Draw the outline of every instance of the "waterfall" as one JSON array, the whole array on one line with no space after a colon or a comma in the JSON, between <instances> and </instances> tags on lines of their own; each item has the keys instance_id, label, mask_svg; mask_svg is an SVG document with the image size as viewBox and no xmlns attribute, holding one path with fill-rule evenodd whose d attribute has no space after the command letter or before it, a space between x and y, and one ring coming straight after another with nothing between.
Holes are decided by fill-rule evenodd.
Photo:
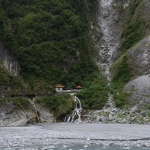
<instances>
[{"instance_id":1,"label":"waterfall","mask_svg":"<svg viewBox=\"0 0 150 150\"><path fill-rule=\"evenodd\" d=\"M106 77L108 81L108 86L110 86L111 78L110 71L110 67L113 62L113 55L119 47L119 36L117 32L118 27L116 23L117 17L118 17L114 9L113 10L113 5L115 5L115 4L114 0L100 0L99 6L98 21L98 22L102 35L101 39L98 44L99 44L99 55L102 56L103 60L100 61L99 64L101 67L103 71L103 72ZM113 96L109 93L107 94L109 95L108 102L112 103L110 102L113 100Z\"/></svg>"},{"instance_id":2,"label":"waterfall","mask_svg":"<svg viewBox=\"0 0 150 150\"><path fill-rule=\"evenodd\" d=\"M70 115L69 115L68 119L66 116L65 118L65 122L74 122L74 121L78 122L82 122L81 118L82 106L80 101L78 97L76 96L74 96L76 95L72 93L69 95L72 95L74 100L75 106L73 113ZM77 116L77 120L76 118Z\"/></svg>"}]
</instances>

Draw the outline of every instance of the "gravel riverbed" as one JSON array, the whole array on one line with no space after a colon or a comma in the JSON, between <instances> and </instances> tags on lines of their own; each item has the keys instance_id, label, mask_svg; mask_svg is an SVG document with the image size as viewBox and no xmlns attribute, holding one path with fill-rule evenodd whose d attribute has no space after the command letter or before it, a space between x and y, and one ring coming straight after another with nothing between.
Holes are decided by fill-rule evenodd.
<instances>
[{"instance_id":1,"label":"gravel riverbed","mask_svg":"<svg viewBox=\"0 0 150 150\"><path fill-rule=\"evenodd\" d=\"M29 146L40 145L44 146L48 145L69 144L75 143L80 144L100 144L106 146L124 146L128 147L131 146L146 147L150 147L150 126L148 125L126 124L110 124L78 123L79 124L71 123L53 123L49 124L45 123L46 124L40 124L28 126L18 127L0 127L0 148L4 147L25 146Z\"/></svg>"}]
</instances>

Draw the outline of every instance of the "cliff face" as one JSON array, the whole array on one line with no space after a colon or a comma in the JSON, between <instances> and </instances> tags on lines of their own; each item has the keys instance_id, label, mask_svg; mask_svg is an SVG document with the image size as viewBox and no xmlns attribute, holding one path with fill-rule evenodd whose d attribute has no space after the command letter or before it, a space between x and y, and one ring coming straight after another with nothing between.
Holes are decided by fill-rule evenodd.
<instances>
[{"instance_id":1,"label":"cliff face","mask_svg":"<svg viewBox=\"0 0 150 150\"><path fill-rule=\"evenodd\" d=\"M134 97L138 91L138 95L139 97L137 103L141 101L146 104L150 102L149 95L149 90L144 94L144 98L147 94L146 102L142 97L144 89L149 88L147 84L138 87L137 91L131 90L131 86L130 82L133 80L138 82L138 78L140 81L146 82L145 79L149 79L143 75L150 75L150 43L149 39L150 31L150 2L147 0L137 0L139 1L131 0L120 0L122 1L114 0L110 0L106 1L100 0L99 3L99 8L97 14L97 21L91 23L91 27L93 38L97 51L99 51L99 58L97 61L103 71L103 72L107 79L110 83L111 92L114 98L115 105L118 107L122 107L125 105L132 106L132 105L137 97L135 99Z\"/></svg>"},{"instance_id":2,"label":"cliff face","mask_svg":"<svg viewBox=\"0 0 150 150\"><path fill-rule=\"evenodd\" d=\"M131 59L133 67L133 73L135 76L139 76L146 75L150 74L150 34L149 36L145 38L142 40L127 52L127 54Z\"/></svg>"},{"instance_id":3,"label":"cliff face","mask_svg":"<svg viewBox=\"0 0 150 150\"><path fill-rule=\"evenodd\" d=\"M13 55L14 54L11 54L9 50L5 48L4 47L1 41L0 44L0 60L2 63L4 67L4 69L5 67L7 71L13 75L16 75L14 76L18 75L19 71L19 67L17 63L17 61Z\"/></svg>"},{"instance_id":4,"label":"cliff face","mask_svg":"<svg viewBox=\"0 0 150 150\"><path fill-rule=\"evenodd\" d=\"M87 114L89 122L114 123L130 123L150 124L149 114L150 94L150 17L150 0L120 0L110 0L106 1L100 0L99 4L105 3L104 9L105 8L104 14L102 10L102 5L100 5L100 9L97 19L99 22L97 26L95 24L95 29L99 33L94 39L97 50L100 50L100 59L99 63L102 64L104 63L103 59L104 57L106 65L102 68L105 75L108 77L107 66L109 66L111 79L110 86L111 89L109 93L113 95L113 99L110 104L108 98L108 102L103 109L95 111L91 111ZM104 43L104 30L106 33L106 41L107 45L101 47ZM105 21L106 24L101 28L102 23L101 20ZM114 49L109 55L108 54L110 48ZM115 42L118 46L114 48ZM109 25L109 20L113 23ZM109 42L110 36L112 38ZM109 62L108 58L112 60Z\"/></svg>"},{"instance_id":5,"label":"cliff face","mask_svg":"<svg viewBox=\"0 0 150 150\"><path fill-rule=\"evenodd\" d=\"M138 6L132 18L135 23L139 18L139 20L144 23L142 24L143 28L143 30L142 27L136 30L140 30L142 29L142 36L140 41L138 41L134 47L130 48L130 50L126 52L126 54L132 67L132 73L133 75L129 82L125 86L125 90L128 94L129 92L129 100L131 104L137 104L140 108L140 106L143 107L143 106L147 107L150 102L150 90L149 92L150 87L149 82L150 82L149 78L150 72L150 1L146 0L143 0Z\"/></svg>"},{"instance_id":6,"label":"cliff face","mask_svg":"<svg viewBox=\"0 0 150 150\"><path fill-rule=\"evenodd\" d=\"M140 106L139 107L143 105L150 104L150 67L150 36L148 36L148 37L140 41L137 45L132 48L127 52L127 56L130 57L130 61L132 62L132 66L133 70L132 70L134 77L130 82L125 85L125 90L128 94L129 92L129 99L132 104L136 104Z\"/></svg>"},{"instance_id":7,"label":"cliff face","mask_svg":"<svg viewBox=\"0 0 150 150\"><path fill-rule=\"evenodd\" d=\"M142 104L143 106L149 104L150 102L149 82L150 66L150 11L150 3L148 0L144 0L138 1L131 0L129 4L122 12L120 16L120 22L121 26L120 30L121 34L120 38L121 44L120 48L117 51L120 55L117 60L113 63L111 70L112 74L112 82L114 86L115 84L115 89L118 89L118 93L123 93L124 92L128 94L126 101L129 105ZM123 99L120 94L120 96L115 97L117 100L118 104L119 100ZM122 88L122 92L120 92L121 90Z\"/></svg>"},{"instance_id":8,"label":"cliff face","mask_svg":"<svg viewBox=\"0 0 150 150\"><path fill-rule=\"evenodd\" d=\"M32 103L28 103L28 109L26 108L24 109L20 107L21 108L17 108L15 104L11 101L6 101L5 105L1 106L0 107L0 126L24 126L30 124L40 123L47 122L54 122L54 115L47 109L41 105L39 105L35 104L34 107ZM32 100L28 100L28 102L33 102ZM38 111L38 115L37 113Z\"/></svg>"}]
</instances>

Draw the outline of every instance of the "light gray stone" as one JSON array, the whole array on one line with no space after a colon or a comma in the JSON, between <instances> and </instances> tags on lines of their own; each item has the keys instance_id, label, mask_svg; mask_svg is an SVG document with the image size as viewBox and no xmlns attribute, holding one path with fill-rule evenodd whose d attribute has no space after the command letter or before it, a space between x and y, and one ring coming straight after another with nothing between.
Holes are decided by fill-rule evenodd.
<instances>
[{"instance_id":1,"label":"light gray stone","mask_svg":"<svg viewBox=\"0 0 150 150\"><path fill-rule=\"evenodd\" d=\"M134 74L138 75L142 75L140 76L150 74L150 34L149 36L140 41L137 45L130 49L127 54L128 55L131 57L132 57L133 65L134 65L133 70Z\"/></svg>"},{"instance_id":2,"label":"light gray stone","mask_svg":"<svg viewBox=\"0 0 150 150\"><path fill-rule=\"evenodd\" d=\"M130 98L131 103L136 104L141 104L138 106L142 107L142 105L149 104L150 104L150 75L144 75L142 76L137 78L127 84L126 85L124 89L125 92L130 93L129 100ZM137 106L135 106L131 111L131 112L137 110Z\"/></svg>"}]
</instances>

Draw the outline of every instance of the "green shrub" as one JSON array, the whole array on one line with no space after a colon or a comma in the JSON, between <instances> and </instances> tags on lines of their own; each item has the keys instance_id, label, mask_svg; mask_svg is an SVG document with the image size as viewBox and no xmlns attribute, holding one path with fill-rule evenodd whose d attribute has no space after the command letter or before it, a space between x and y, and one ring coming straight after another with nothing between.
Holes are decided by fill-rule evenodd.
<instances>
[{"instance_id":1,"label":"green shrub","mask_svg":"<svg viewBox=\"0 0 150 150\"><path fill-rule=\"evenodd\" d=\"M121 90L118 90L117 93L114 93L114 96L113 96L115 104L116 107L123 108L129 106L128 95Z\"/></svg>"},{"instance_id":2,"label":"green shrub","mask_svg":"<svg viewBox=\"0 0 150 150\"><path fill-rule=\"evenodd\" d=\"M66 94L62 95L55 95L48 97L38 98L36 99L36 103L38 103L43 105L48 108L49 108L49 110L53 111L55 115L56 119L57 118L61 115L66 113L73 108L73 99L69 94Z\"/></svg>"},{"instance_id":3,"label":"green shrub","mask_svg":"<svg viewBox=\"0 0 150 150\"><path fill-rule=\"evenodd\" d=\"M112 83L115 83L118 87L122 87L131 79L132 75L132 69L130 63L127 61L129 61L127 56L125 56L121 59L123 60L118 64L117 65L115 72L112 79Z\"/></svg>"},{"instance_id":4,"label":"green shrub","mask_svg":"<svg viewBox=\"0 0 150 150\"><path fill-rule=\"evenodd\" d=\"M86 86L86 83L84 89L80 91L77 95L81 101L84 108L87 109L101 109L106 103L108 98L108 94L109 88L105 85L107 85L107 82L105 78L103 77L99 78L96 78L92 81L87 84Z\"/></svg>"}]
</instances>

